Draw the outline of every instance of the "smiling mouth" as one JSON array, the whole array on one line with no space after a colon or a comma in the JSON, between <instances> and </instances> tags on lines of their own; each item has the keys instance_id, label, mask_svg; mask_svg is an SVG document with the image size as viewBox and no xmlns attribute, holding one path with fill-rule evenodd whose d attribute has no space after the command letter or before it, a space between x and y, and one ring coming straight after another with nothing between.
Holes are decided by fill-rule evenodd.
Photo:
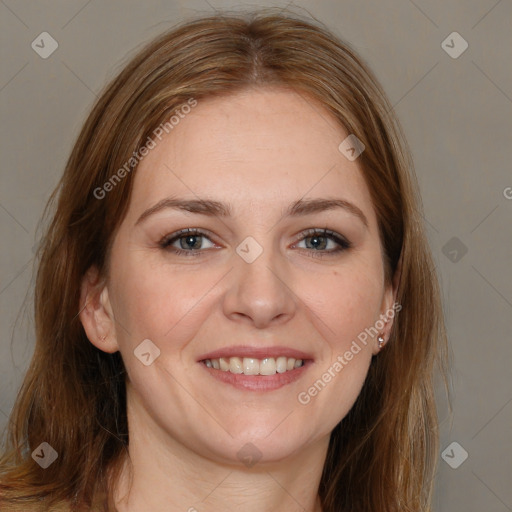
<instances>
[{"instance_id":1,"label":"smiling mouth","mask_svg":"<svg viewBox=\"0 0 512 512\"><path fill-rule=\"evenodd\" d=\"M266 376L290 372L304 366L304 360L282 356L277 358L269 357L261 359L246 357L242 358L238 357L226 357L211 359L205 359L201 362L206 366L222 372L255 376L258 375Z\"/></svg>"}]
</instances>

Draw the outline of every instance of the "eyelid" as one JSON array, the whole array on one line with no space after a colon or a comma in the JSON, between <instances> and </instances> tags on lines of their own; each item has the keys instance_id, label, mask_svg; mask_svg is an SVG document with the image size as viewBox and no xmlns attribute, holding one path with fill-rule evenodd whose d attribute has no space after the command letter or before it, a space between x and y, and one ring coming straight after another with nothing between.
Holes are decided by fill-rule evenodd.
<instances>
[{"instance_id":1,"label":"eyelid","mask_svg":"<svg viewBox=\"0 0 512 512\"><path fill-rule=\"evenodd\" d=\"M316 235L332 239L339 247L329 250L312 250L300 248L299 250L307 252L316 257L320 257L332 255L342 252L348 249L352 248L353 244L343 235L327 228L307 228L296 235L295 240L292 245L293 246L307 238ZM215 236L209 230L201 228L185 228L164 236L158 243L164 249L170 249L177 254L182 254L187 253L189 256L194 254L199 255L209 249L190 250L190 251L171 247L171 243L189 234L193 236L202 236L208 239L214 245L222 245L215 241Z\"/></svg>"},{"instance_id":2,"label":"eyelid","mask_svg":"<svg viewBox=\"0 0 512 512\"><path fill-rule=\"evenodd\" d=\"M354 245L345 236L337 232L327 228L309 228L302 231L296 235L296 241L293 243L295 244L301 241L305 238L310 237L314 235L318 235L326 237L331 238L343 248L348 249ZM328 252L335 252L333 251L325 251Z\"/></svg>"},{"instance_id":3,"label":"eyelid","mask_svg":"<svg viewBox=\"0 0 512 512\"><path fill-rule=\"evenodd\" d=\"M180 230L176 231L161 238L158 244L164 248L169 247L171 242L187 235L187 234L196 235L201 235L209 239L213 243L217 245L221 245L215 241L215 237L212 232L206 229L200 228L185 228ZM195 252L191 251L189 252ZM200 251L195 251L196 252Z\"/></svg>"}]
</instances>

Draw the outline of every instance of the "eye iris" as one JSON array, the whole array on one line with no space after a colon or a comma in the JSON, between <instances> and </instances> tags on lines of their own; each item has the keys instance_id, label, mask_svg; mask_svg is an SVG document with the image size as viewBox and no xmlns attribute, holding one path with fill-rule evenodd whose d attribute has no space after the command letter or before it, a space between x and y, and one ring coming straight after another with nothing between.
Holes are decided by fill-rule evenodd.
<instances>
[{"instance_id":1,"label":"eye iris","mask_svg":"<svg viewBox=\"0 0 512 512\"><path fill-rule=\"evenodd\" d=\"M308 238L312 241L308 245L307 238L306 240L306 244L308 248L325 249L326 243L326 237L320 236L313 236Z\"/></svg>"},{"instance_id":2,"label":"eye iris","mask_svg":"<svg viewBox=\"0 0 512 512\"><path fill-rule=\"evenodd\" d=\"M186 249L200 248L201 244L200 239L201 237L198 235L189 235L180 239L180 244L181 248ZM186 246L184 246L183 241L185 241Z\"/></svg>"}]
</instances>

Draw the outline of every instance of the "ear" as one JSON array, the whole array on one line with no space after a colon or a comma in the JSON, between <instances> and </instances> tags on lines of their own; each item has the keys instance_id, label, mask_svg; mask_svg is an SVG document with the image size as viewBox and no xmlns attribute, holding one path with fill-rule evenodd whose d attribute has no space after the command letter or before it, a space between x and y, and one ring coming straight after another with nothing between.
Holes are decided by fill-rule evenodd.
<instances>
[{"instance_id":1,"label":"ear","mask_svg":"<svg viewBox=\"0 0 512 512\"><path fill-rule=\"evenodd\" d=\"M401 253L396 270L392 278L392 281L385 290L381 306L381 310L380 321L384 323L383 329L379 329L379 334L384 340L385 345L389 340L395 316L402 309L402 305L396 302L397 294L402 272L402 255ZM378 335L375 340L374 354L378 353L380 349L379 348ZM378 321L379 326L382 324Z\"/></svg>"},{"instance_id":2,"label":"ear","mask_svg":"<svg viewBox=\"0 0 512 512\"><path fill-rule=\"evenodd\" d=\"M81 286L80 303L80 311L79 316L87 336L91 343L99 349L108 353L113 353L119 350L115 329L115 321L106 283L99 279L99 273L96 267L91 267L82 280Z\"/></svg>"}]
</instances>

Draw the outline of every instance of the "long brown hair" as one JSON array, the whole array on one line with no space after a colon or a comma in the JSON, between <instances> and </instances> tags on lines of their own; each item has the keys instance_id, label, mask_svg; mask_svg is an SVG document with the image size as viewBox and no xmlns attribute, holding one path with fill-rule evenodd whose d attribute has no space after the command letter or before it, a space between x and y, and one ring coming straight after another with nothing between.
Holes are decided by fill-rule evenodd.
<instances>
[{"instance_id":1,"label":"long brown hair","mask_svg":"<svg viewBox=\"0 0 512 512\"><path fill-rule=\"evenodd\" d=\"M109 247L127 208L136 167L133 157L162 123L166 123L176 109L193 99L229 94L247 87L282 86L319 102L350 133L356 135L366 146L359 160L377 214L388 284L401 266L397 300L403 308L395 318L388 346L372 361L365 384L354 406L332 433L319 491L324 512L421 512L429 510L438 450L438 430L433 377L436 366L445 376L447 355L445 331L438 282L424 232L419 194L409 150L394 112L373 74L351 48L318 22L281 12L256 11L251 13L207 16L186 21L151 42L133 58L104 90L89 116L75 144L61 180L48 203L51 221L40 246L35 295L36 348L10 418L5 452L0 461L0 497L11 505L66 504L71 510L88 509L95 503L112 503L112 492L128 443L123 360L118 352L111 354L98 350L87 338L78 316L81 279L93 264L104 277L108 272ZM43 441L48 443L58 452L58 461L43 470L30 455ZM106 195L101 192L113 175L123 178L112 182Z\"/></svg>"}]
</instances>

